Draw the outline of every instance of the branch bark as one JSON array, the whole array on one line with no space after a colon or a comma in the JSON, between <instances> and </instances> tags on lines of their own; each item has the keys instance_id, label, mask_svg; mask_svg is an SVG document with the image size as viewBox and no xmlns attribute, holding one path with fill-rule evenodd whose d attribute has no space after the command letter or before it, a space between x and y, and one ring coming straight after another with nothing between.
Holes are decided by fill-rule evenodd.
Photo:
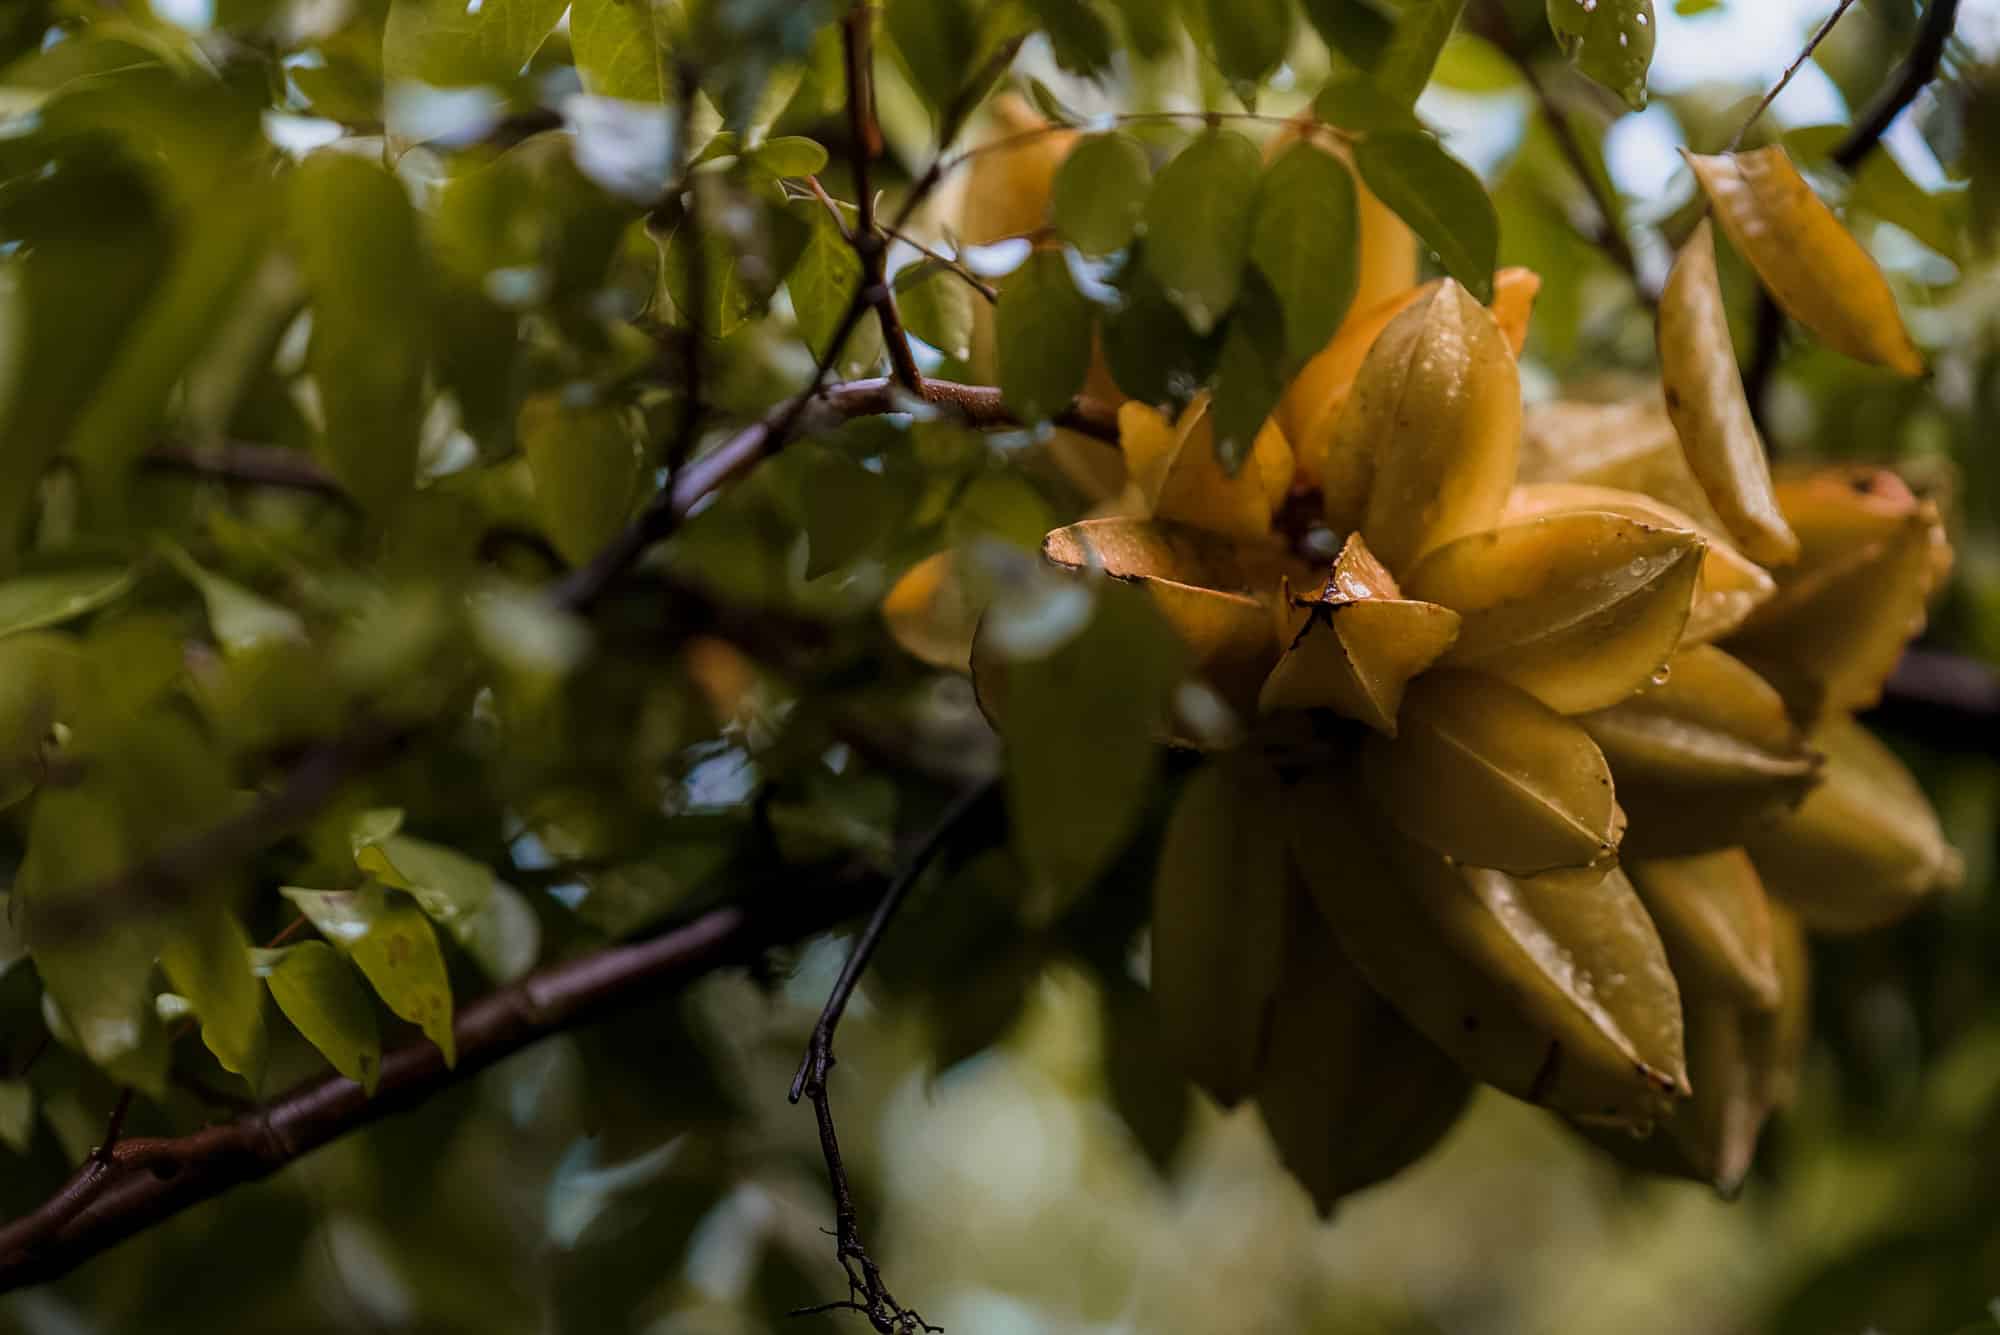
<instances>
[{"instance_id":1,"label":"branch bark","mask_svg":"<svg viewBox=\"0 0 2000 1335\"><path fill-rule=\"evenodd\" d=\"M40 1208L0 1228L0 1293L56 1279L124 1239L237 1186L265 1178L326 1143L408 1109L537 1041L724 968L749 963L771 948L803 939L864 911L882 895L885 880L877 874L855 874L811 890L769 894L715 908L651 939L615 946L544 969L459 1008L454 1025L459 1060L453 1069L429 1040L414 1041L385 1053L375 1096L337 1075L302 1084L257 1112L177 1138L124 1138L90 1160Z\"/></svg>"}]
</instances>

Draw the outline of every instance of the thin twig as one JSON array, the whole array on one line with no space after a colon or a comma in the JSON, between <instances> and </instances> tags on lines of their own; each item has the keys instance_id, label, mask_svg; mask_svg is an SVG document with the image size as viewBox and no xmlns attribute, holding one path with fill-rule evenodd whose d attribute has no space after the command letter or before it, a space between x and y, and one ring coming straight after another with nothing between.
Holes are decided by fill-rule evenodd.
<instances>
[{"instance_id":1,"label":"thin twig","mask_svg":"<svg viewBox=\"0 0 2000 1335\"><path fill-rule=\"evenodd\" d=\"M701 434L704 405L704 332L712 319L719 320L719 313L708 310L708 259L705 249L700 185L686 169L689 126L693 125L697 109L698 71L685 59L675 61L676 83L679 95L675 158L669 178L685 185L686 201L680 225L687 230L687 271L692 309L679 338L681 354L681 400L677 426L665 456L669 471L678 470L692 454Z\"/></svg>"},{"instance_id":2,"label":"thin twig","mask_svg":"<svg viewBox=\"0 0 2000 1335\"><path fill-rule=\"evenodd\" d=\"M895 1300L861 1238L858 1216L839 1144L826 1086L835 1063L833 1036L861 977L880 946L893 919L929 866L975 812L999 794L998 783L989 780L965 792L951 804L884 892L857 938L816 1022L788 1096L795 1105L804 1097L813 1106L836 1213L836 1254L848 1278L849 1298L799 1312L850 1310L864 1315L881 1335L938 1330Z\"/></svg>"},{"instance_id":3,"label":"thin twig","mask_svg":"<svg viewBox=\"0 0 2000 1335\"><path fill-rule=\"evenodd\" d=\"M210 445L159 445L141 457L143 466L154 470L181 472L234 485L260 486L298 491L324 496L351 505L352 499L339 484L308 452L275 446L233 442Z\"/></svg>"},{"instance_id":4,"label":"thin twig","mask_svg":"<svg viewBox=\"0 0 2000 1335\"><path fill-rule=\"evenodd\" d=\"M1787 86L1852 5L1855 0L1839 0L1834 9L1811 36L1803 48L1774 84L1763 96L1729 142L1725 151L1734 152L1764 113Z\"/></svg>"},{"instance_id":5,"label":"thin twig","mask_svg":"<svg viewBox=\"0 0 2000 1335\"><path fill-rule=\"evenodd\" d=\"M865 0L851 7L841 27L847 86L847 104L858 215L850 240L862 269L858 298L876 313L894 378L913 393L921 393L924 379L917 365L886 274L887 244L876 223L875 199L871 182L871 163L882 150L882 136L875 116L872 71L872 6Z\"/></svg>"}]
</instances>

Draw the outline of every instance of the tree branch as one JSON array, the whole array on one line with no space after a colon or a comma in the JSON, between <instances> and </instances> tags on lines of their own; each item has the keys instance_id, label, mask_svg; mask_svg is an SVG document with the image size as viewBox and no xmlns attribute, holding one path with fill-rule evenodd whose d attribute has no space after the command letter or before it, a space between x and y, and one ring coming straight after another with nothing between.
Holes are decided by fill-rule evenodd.
<instances>
[{"instance_id":1,"label":"tree branch","mask_svg":"<svg viewBox=\"0 0 2000 1335\"><path fill-rule=\"evenodd\" d=\"M461 1007L453 1023L459 1060L453 1069L429 1040L416 1040L385 1053L374 1096L336 1075L305 1083L251 1114L180 1137L121 1139L102 1158L93 1155L41 1208L0 1227L0 1293L52 1280L132 1235L241 1184L263 1179L326 1143L408 1109L537 1041L719 970L750 962L772 947L802 940L866 909L883 891L880 875L859 872L804 892L770 893L712 909L651 939L615 946L544 969Z\"/></svg>"},{"instance_id":2,"label":"tree branch","mask_svg":"<svg viewBox=\"0 0 2000 1335\"><path fill-rule=\"evenodd\" d=\"M833 1037L846 1006L910 891L950 840L977 815L995 809L1000 789L991 779L960 795L926 836L880 898L866 926L855 941L815 1025L789 1094L792 1104L807 1098L813 1106L836 1213L836 1253L849 1281L849 1298L806 1311L849 1310L862 1314L881 1335L938 1330L896 1302L863 1242L827 1091L827 1080L835 1064Z\"/></svg>"},{"instance_id":3,"label":"tree branch","mask_svg":"<svg viewBox=\"0 0 2000 1335\"><path fill-rule=\"evenodd\" d=\"M306 451L275 446L233 442L199 446L160 444L142 457L142 465L153 470L179 472L231 484L288 489L324 496L352 506L352 499L333 477Z\"/></svg>"},{"instance_id":4,"label":"tree branch","mask_svg":"<svg viewBox=\"0 0 2000 1335\"><path fill-rule=\"evenodd\" d=\"M955 411L971 426L982 428L1020 425L1004 404L997 388L926 379L921 394L912 396L888 379L871 378L806 389L766 417L689 463L592 562L572 572L551 591L555 602L572 610L586 610L651 546L669 536L688 515L715 490L787 444L809 410L838 421L905 411L925 403ZM1107 442L1117 442L1116 409L1106 404L1081 398L1055 424ZM849 311L848 329L867 307L858 299Z\"/></svg>"}]
</instances>

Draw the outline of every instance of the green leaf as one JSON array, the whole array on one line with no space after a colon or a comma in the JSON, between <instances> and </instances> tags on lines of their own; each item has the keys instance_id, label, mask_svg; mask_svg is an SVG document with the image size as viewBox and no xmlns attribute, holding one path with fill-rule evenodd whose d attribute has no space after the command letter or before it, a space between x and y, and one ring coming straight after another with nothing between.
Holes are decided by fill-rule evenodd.
<instances>
[{"instance_id":1,"label":"green leaf","mask_svg":"<svg viewBox=\"0 0 2000 1335\"><path fill-rule=\"evenodd\" d=\"M1051 419L1067 408L1083 387L1091 357L1093 313L1090 303L1076 290L1060 250L1037 250L1003 285L995 319L999 382L1005 404L1022 422L1032 424Z\"/></svg>"},{"instance_id":2,"label":"green leaf","mask_svg":"<svg viewBox=\"0 0 2000 1335\"><path fill-rule=\"evenodd\" d=\"M1126 246L1144 213L1151 169L1144 148L1128 134L1114 133L1085 137L1076 144L1056 173L1052 189L1052 215L1056 230L1086 255L1106 255Z\"/></svg>"},{"instance_id":3,"label":"green leaf","mask_svg":"<svg viewBox=\"0 0 2000 1335\"><path fill-rule=\"evenodd\" d=\"M352 967L326 942L310 941L281 950L256 950L251 953L256 972L264 978L279 1009L299 1032L340 1074L356 1082L372 1095L380 1075L381 1045L376 1012Z\"/></svg>"},{"instance_id":4,"label":"green leaf","mask_svg":"<svg viewBox=\"0 0 2000 1335\"><path fill-rule=\"evenodd\" d=\"M1270 166L1260 183L1250 254L1283 307L1283 364L1294 368L1318 352L1329 342L1353 300L1358 280L1359 237L1356 190L1347 168L1333 155L1302 139Z\"/></svg>"},{"instance_id":5,"label":"green leaf","mask_svg":"<svg viewBox=\"0 0 2000 1335\"><path fill-rule=\"evenodd\" d=\"M131 913L116 931L50 934L37 926L49 909L76 907L79 899L125 871L138 858L116 790L96 771L73 787L48 789L36 798L28 826L27 849L14 884L13 904L43 987L85 1056L120 1079L155 1095L164 1093L168 1051L153 1002L152 975L162 931L158 919Z\"/></svg>"},{"instance_id":6,"label":"green leaf","mask_svg":"<svg viewBox=\"0 0 2000 1335\"><path fill-rule=\"evenodd\" d=\"M437 87L507 83L519 75L568 7L570 0L483 0L475 6L460 0L392 0L383 33L382 72L388 81L414 80Z\"/></svg>"},{"instance_id":7,"label":"green leaf","mask_svg":"<svg viewBox=\"0 0 2000 1335\"><path fill-rule=\"evenodd\" d=\"M1096 608L1088 624L1047 656L1006 663L1001 731L1006 744L1006 791L1014 842L1025 863L1052 891L1052 911L1081 895L1131 834L1154 787L1159 752L1155 737L1163 721L1170 691L1180 675L1185 651L1141 590L1096 580Z\"/></svg>"},{"instance_id":8,"label":"green leaf","mask_svg":"<svg viewBox=\"0 0 2000 1335\"><path fill-rule=\"evenodd\" d=\"M1068 73L1095 81L1110 70L1115 43L1110 27L1091 0L1024 0L1025 4L1049 39L1057 64Z\"/></svg>"},{"instance_id":9,"label":"green leaf","mask_svg":"<svg viewBox=\"0 0 2000 1335\"><path fill-rule=\"evenodd\" d=\"M667 38L664 0L574 0L571 7L569 36L575 67L586 94L664 105L675 91L666 70Z\"/></svg>"},{"instance_id":10,"label":"green leaf","mask_svg":"<svg viewBox=\"0 0 2000 1335\"><path fill-rule=\"evenodd\" d=\"M958 95L962 79L975 65L980 37L977 17L966 0L891 0L883 16L883 23L912 83L934 113L943 112Z\"/></svg>"},{"instance_id":11,"label":"green leaf","mask_svg":"<svg viewBox=\"0 0 2000 1335\"><path fill-rule=\"evenodd\" d=\"M1172 6L1162 5L1156 0L1109 0L1119 13L1129 42L1138 56L1145 61L1159 61L1173 50L1176 39L1175 17Z\"/></svg>"},{"instance_id":12,"label":"green leaf","mask_svg":"<svg viewBox=\"0 0 2000 1335\"><path fill-rule=\"evenodd\" d=\"M1249 455L1257 435L1285 391L1286 327L1276 295L1253 273L1227 325L1218 360L1211 412L1216 456L1226 473L1233 477Z\"/></svg>"},{"instance_id":13,"label":"green leaf","mask_svg":"<svg viewBox=\"0 0 2000 1335\"><path fill-rule=\"evenodd\" d=\"M751 162L774 177L791 178L811 176L822 170L829 161L827 150L813 139L801 136L781 136L766 140L748 155Z\"/></svg>"},{"instance_id":14,"label":"green leaf","mask_svg":"<svg viewBox=\"0 0 2000 1335\"><path fill-rule=\"evenodd\" d=\"M862 269L853 249L829 217L815 208L811 214L811 234L785 281L797 323L815 357L823 359L859 287Z\"/></svg>"},{"instance_id":15,"label":"green leaf","mask_svg":"<svg viewBox=\"0 0 2000 1335\"><path fill-rule=\"evenodd\" d=\"M4 978L10 969L26 957L26 950L15 930L9 892L0 892L0 978Z\"/></svg>"},{"instance_id":16,"label":"green leaf","mask_svg":"<svg viewBox=\"0 0 2000 1335\"><path fill-rule=\"evenodd\" d=\"M168 560L198 589L205 603L211 631L224 650L231 655L253 653L276 645L304 643L307 637L304 623L293 610L260 597L239 584L208 571L174 543L161 543Z\"/></svg>"},{"instance_id":17,"label":"green leaf","mask_svg":"<svg viewBox=\"0 0 2000 1335\"><path fill-rule=\"evenodd\" d=\"M562 556L576 566L587 562L623 527L637 493L642 453L632 418L617 406L594 400L572 404L562 392L551 392L531 396L522 404L515 431L534 483L536 506L543 527Z\"/></svg>"},{"instance_id":18,"label":"green leaf","mask_svg":"<svg viewBox=\"0 0 2000 1335\"><path fill-rule=\"evenodd\" d=\"M962 362L971 356L971 341L977 314L977 303L983 301L964 277L939 261L927 259L903 269L893 282L900 316L907 329L949 357Z\"/></svg>"},{"instance_id":19,"label":"green leaf","mask_svg":"<svg viewBox=\"0 0 2000 1335\"><path fill-rule=\"evenodd\" d=\"M1385 93L1405 105L1413 105L1426 86L1466 0L1402 0L1394 37L1371 73Z\"/></svg>"},{"instance_id":20,"label":"green leaf","mask_svg":"<svg viewBox=\"0 0 2000 1335\"><path fill-rule=\"evenodd\" d=\"M352 891L322 891L289 886L280 889L324 937L349 957L393 1013L419 1027L442 1051L448 1066L456 1064L455 1036L452 1026L453 1004L444 960L432 925L414 903L373 883Z\"/></svg>"},{"instance_id":21,"label":"green leaf","mask_svg":"<svg viewBox=\"0 0 2000 1335\"><path fill-rule=\"evenodd\" d=\"M540 949L540 922L518 892L499 882L487 866L448 847L396 833L377 836L365 828L356 832L356 867L385 884L409 893L426 916L445 929L496 982L511 982L532 968Z\"/></svg>"},{"instance_id":22,"label":"green leaf","mask_svg":"<svg viewBox=\"0 0 2000 1335\"><path fill-rule=\"evenodd\" d=\"M1182 309L1192 330L1204 336L1217 326L1236 297L1250 244L1260 163L1257 151L1241 134L1213 129L1197 137L1159 174L1146 207L1145 262L1167 297Z\"/></svg>"},{"instance_id":23,"label":"green leaf","mask_svg":"<svg viewBox=\"0 0 2000 1335\"><path fill-rule=\"evenodd\" d=\"M1218 340L1197 335L1189 325L1180 307L1168 300L1143 261L1143 242L1118 278L1123 304L1102 323L1102 342L1106 363L1121 391L1148 404L1183 404L1208 380L1216 359Z\"/></svg>"},{"instance_id":24,"label":"green leaf","mask_svg":"<svg viewBox=\"0 0 2000 1335\"><path fill-rule=\"evenodd\" d=\"M35 1127L35 1102L32 1086L25 1080L0 1080L0 1144L4 1144L16 1154L26 1154L32 1145Z\"/></svg>"},{"instance_id":25,"label":"green leaf","mask_svg":"<svg viewBox=\"0 0 2000 1335\"><path fill-rule=\"evenodd\" d=\"M254 1088L260 1081L266 1051L266 1035L261 1009L262 992L250 965L250 940L234 915L217 905L174 924L161 948L160 963L173 989L188 999L200 1021L203 1041L224 1069L244 1077Z\"/></svg>"},{"instance_id":26,"label":"green leaf","mask_svg":"<svg viewBox=\"0 0 2000 1335\"><path fill-rule=\"evenodd\" d=\"M1548 22L1561 48L1584 74L1621 97L1634 110L1644 109L1647 99L1647 79L1657 35L1652 0L1547 0Z\"/></svg>"},{"instance_id":27,"label":"green leaf","mask_svg":"<svg viewBox=\"0 0 2000 1335\"><path fill-rule=\"evenodd\" d=\"M1422 125L1409 106L1389 97L1371 80L1358 76L1336 80L1325 85L1315 97L1313 104L1314 115L1326 124L1357 132L1423 129Z\"/></svg>"},{"instance_id":28,"label":"green leaf","mask_svg":"<svg viewBox=\"0 0 2000 1335\"><path fill-rule=\"evenodd\" d=\"M1209 34L1215 60L1222 73L1243 89L1253 91L1273 73L1283 61L1291 45L1293 17L1292 0L1207 0Z\"/></svg>"},{"instance_id":29,"label":"green leaf","mask_svg":"<svg viewBox=\"0 0 2000 1335\"><path fill-rule=\"evenodd\" d=\"M399 505L414 487L430 330L427 271L415 214L400 182L377 166L353 154L322 151L303 162L293 176L291 223L300 269L313 301L309 365L318 389L324 431L321 444L326 462L346 490L377 514Z\"/></svg>"},{"instance_id":30,"label":"green leaf","mask_svg":"<svg viewBox=\"0 0 2000 1335\"><path fill-rule=\"evenodd\" d=\"M126 594L134 584L134 572L124 568L89 568L74 570L25 575L0 582L0 637L55 625L81 617L115 602Z\"/></svg>"},{"instance_id":31,"label":"green leaf","mask_svg":"<svg viewBox=\"0 0 2000 1335\"><path fill-rule=\"evenodd\" d=\"M12 569L27 532L42 474L117 358L121 332L154 289L169 260L168 233L160 205L146 179L100 141L87 139L30 171L14 173L0 205L0 354L0 510L0 569Z\"/></svg>"},{"instance_id":32,"label":"green leaf","mask_svg":"<svg viewBox=\"0 0 2000 1335\"><path fill-rule=\"evenodd\" d=\"M1361 70L1376 69L1395 37L1397 20L1393 7L1382 0L1302 0L1306 17L1330 49L1345 58L1348 63Z\"/></svg>"},{"instance_id":33,"label":"green leaf","mask_svg":"<svg viewBox=\"0 0 2000 1335\"><path fill-rule=\"evenodd\" d=\"M662 281L677 315L713 338L726 338L765 310L780 281L788 279L812 239L814 218L801 207L798 211L760 203L751 216L756 220L745 232L726 231L712 222L700 229L705 292L699 312L692 288L692 230L684 217L676 223L662 245Z\"/></svg>"},{"instance_id":34,"label":"green leaf","mask_svg":"<svg viewBox=\"0 0 2000 1335\"><path fill-rule=\"evenodd\" d=\"M1427 134L1404 132L1370 134L1355 147L1355 162L1366 185L1385 205L1400 216L1437 256L1445 269L1483 304L1491 301L1499 238L1498 216L1478 177Z\"/></svg>"}]
</instances>

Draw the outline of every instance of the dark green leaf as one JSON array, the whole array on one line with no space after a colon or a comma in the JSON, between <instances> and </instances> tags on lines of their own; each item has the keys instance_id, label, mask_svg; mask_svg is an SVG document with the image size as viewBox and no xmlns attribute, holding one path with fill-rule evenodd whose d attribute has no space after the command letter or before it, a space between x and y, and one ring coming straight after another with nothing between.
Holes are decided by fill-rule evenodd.
<instances>
[{"instance_id":1,"label":"dark green leaf","mask_svg":"<svg viewBox=\"0 0 2000 1335\"><path fill-rule=\"evenodd\" d=\"M60 624L112 604L132 588L133 572L120 568L92 568L21 576L0 582L0 637Z\"/></svg>"},{"instance_id":2,"label":"dark green leaf","mask_svg":"<svg viewBox=\"0 0 2000 1335\"><path fill-rule=\"evenodd\" d=\"M1226 327L1216 369L1212 415L1216 456L1227 474L1235 475L1249 454L1257 435L1285 390L1286 328L1277 297L1260 276L1252 273Z\"/></svg>"},{"instance_id":3,"label":"dark green leaf","mask_svg":"<svg viewBox=\"0 0 2000 1335\"><path fill-rule=\"evenodd\" d=\"M1355 162L1366 185L1384 204L1399 215L1438 257L1445 269L1483 303L1490 302L1499 238L1498 216L1477 176L1428 134L1404 132L1370 134L1355 149Z\"/></svg>"},{"instance_id":4,"label":"dark green leaf","mask_svg":"<svg viewBox=\"0 0 2000 1335\"><path fill-rule=\"evenodd\" d=\"M1006 745L1006 788L1013 838L1025 864L1049 887L1053 911L1073 902L1130 836L1153 786L1159 753L1155 739L1173 685L1179 679L1184 651L1143 592L1111 581L1093 581L1096 606L1087 625L1045 657L1022 659L1005 664L1005 703L1001 729Z\"/></svg>"},{"instance_id":5,"label":"dark green leaf","mask_svg":"<svg viewBox=\"0 0 2000 1335\"><path fill-rule=\"evenodd\" d=\"M1052 212L1056 229L1084 254L1105 255L1125 247L1144 213L1151 169L1143 147L1128 135L1112 133L1086 137L1077 143L1056 173L1053 185Z\"/></svg>"},{"instance_id":6,"label":"dark green leaf","mask_svg":"<svg viewBox=\"0 0 2000 1335\"><path fill-rule=\"evenodd\" d=\"M324 941L308 941L286 949L252 951L256 972L263 976L278 1007L300 1034L341 1074L373 1094L380 1071L381 1046L376 1012L352 966Z\"/></svg>"},{"instance_id":7,"label":"dark green leaf","mask_svg":"<svg viewBox=\"0 0 2000 1335\"><path fill-rule=\"evenodd\" d=\"M1030 77L1025 82L1028 99L1037 111L1048 121L1056 125L1073 126L1080 124L1085 118L1078 112L1063 102L1041 79Z\"/></svg>"},{"instance_id":8,"label":"dark green leaf","mask_svg":"<svg viewBox=\"0 0 2000 1335\"><path fill-rule=\"evenodd\" d=\"M1003 284L996 314L998 376L1005 403L1023 422L1032 424L1049 419L1065 410L1083 387L1092 351L1093 310L1089 302L1076 290L1061 251L1043 250L1035 253Z\"/></svg>"},{"instance_id":9,"label":"dark green leaf","mask_svg":"<svg viewBox=\"0 0 2000 1335\"><path fill-rule=\"evenodd\" d=\"M1253 91L1282 63L1291 43L1293 16L1292 0L1207 0L1210 39L1216 63L1226 77Z\"/></svg>"},{"instance_id":10,"label":"dark green leaf","mask_svg":"<svg viewBox=\"0 0 2000 1335\"><path fill-rule=\"evenodd\" d=\"M1652 0L1547 0L1548 21L1559 45L1586 75L1623 98L1635 110L1644 108L1647 98L1647 79L1657 34Z\"/></svg>"},{"instance_id":11,"label":"dark green leaf","mask_svg":"<svg viewBox=\"0 0 2000 1335\"><path fill-rule=\"evenodd\" d=\"M398 505L414 487L426 359L431 341L427 301L429 279L415 215L402 185L378 166L354 154L321 151L300 166L293 177L291 225L299 265L314 304L309 364L319 391L326 462L347 491L378 513Z\"/></svg>"},{"instance_id":12,"label":"dark green leaf","mask_svg":"<svg viewBox=\"0 0 2000 1335\"><path fill-rule=\"evenodd\" d=\"M483 0L475 6L460 0L392 0L383 36L383 74L390 80L412 80L439 87L505 83L519 75L568 7L568 0Z\"/></svg>"},{"instance_id":13,"label":"dark green leaf","mask_svg":"<svg viewBox=\"0 0 2000 1335\"><path fill-rule=\"evenodd\" d=\"M978 304L986 300L975 291L965 277L939 261L926 259L899 272L894 283L899 313L907 329L952 359L963 361L971 355L971 342Z\"/></svg>"},{"instance_id":14,"label":"dark green leaf","mask_svg":"<svg viewBox=\"0 0 2000 1335\"><path fill-rule=\"evenodd\" d=\"M1110 0L1121 16L1128 39L1136 53L1143 59L1150 61L1160 59L1172 49L1175 37L1173 8L1156 0Z\"/></svg>"},{"instance_id":15,"label":"dark green leaf","mask_svg":"<svg viewBox=\"0 0 2000 1335\"><path fill-rule=\"evenodd\" d=\"M1066 72L1095 80L1109 71L1115 42L1110 27L1091 0L1025 0L1026 5L1048 37L1058 65Z\"/></svg>"},{"instance_id":16,"label":"dark green leaf","mask_svg":"<svg viewBox=\"0 0 2000 1335\"><path fill-rule=\"evenodd\" d=\"M1364 77L1353 76L1330 82L1314 98L1313 109L1316 117L1327 124L1357 132L1422 129L1421 124L1408 105L1390 98L1372 81Z\"/></svg>"},{"instance_id":17,"label":"dark green leaf","mask_svg":"<svg viewBox=\"0 0 2000 1335\"><path fill-rule=\"evenodd\" d=\"M1393 37L1379 64L1369 71L1386 94L1406 105L1412 105L1427 84L1466 0L1401 0L1401 11Z\"/></svg>"},{"instance_id":18,"label":"dark green leaf","mask_svg":"<svg viewBox=\"0 0 2000 1335\"><path fill-rule=\"evenodd\" d=\"M974 65L979 41L978 21L966 0L891 0L882 20L911 80L934 113L949 107L959 92L961 82Z\"/></svg>"},{"instance_id":19,"label":"dark green leaf","mask_svg":"<svg viewBox=\"0 0 2000 1335\"><path fill-rule=\"evenodd\" d=\"M1318 352L1331 339L1354 298L1358 279L1358 231L1356 191L1348 170L1337 158L1302 139L1271 165L1260 182L1251 249L1252 258L1282 305L1284 366L1296 367Z\"/></svg>"},{"instance_id":20,"label":"dark green leaf","mask_svg":"<svg viewBox=\"0 0 2000 1335\"><path fill-rule=\"evenodd\" d=\"M1397 20L1394 10L1382 0L1302 0L1306 16L1328 47L1346 59L1348 63L1361 70L1375 70L1395 36Z\"/></svg>"},{"instance_id":21,"label":"dark green leaf","mask_svg":"<svg viewBox=\"0 0 2000 1335\"><path fill-rule=\"evenodd\" d=\"M1147 204L1145 262L1167 297L1180 307L1194 332L1205 335L1215 327L1236 298L1250 244L1259 170L1258 152L1242 135L1213 129L1194 139L1159 175Z\"/></svg>"},{"instance_id":22,"label":"dark green leaf","mask_svg":"<svg viewBox=\"0 0 2000 1335\"><path fill-rule=\"evenodd\" d=\"M1123 303L1101 325L1104 355L1114 381L1123 392L1146 403L1178 407L1186 403L1209 378L1220 341L1195 334L1178 306L1167 299L1143 261L1143 243L1128 261L1118 281Z\"/></svg>"}]
</instances>

